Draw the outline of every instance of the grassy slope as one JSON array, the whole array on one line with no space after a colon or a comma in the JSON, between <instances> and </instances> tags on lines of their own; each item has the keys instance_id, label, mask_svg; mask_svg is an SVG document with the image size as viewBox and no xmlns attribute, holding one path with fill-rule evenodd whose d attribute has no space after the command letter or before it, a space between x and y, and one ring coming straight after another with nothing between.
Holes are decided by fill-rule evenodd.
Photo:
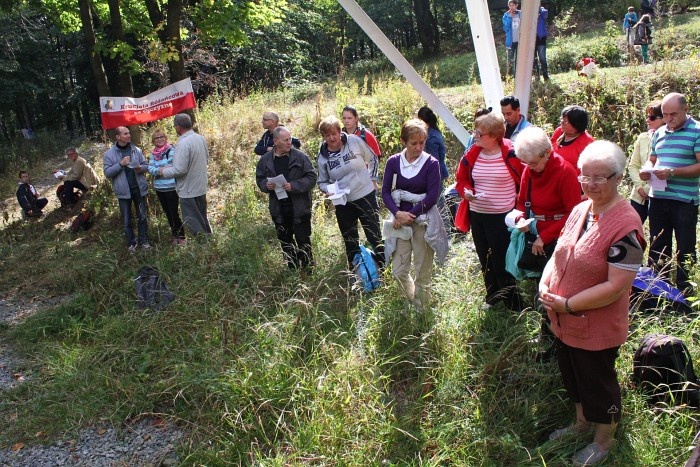
<instances>
[{"instance_id":1,"label":"grassy slope","mask_svg":"<svg viewBox=\"0 0 700 467\"><path fill-rule=\"evenodd\" d=\"M32 434L43 430L51 441L102 418L115 422L158 412L192 429L191 443L181 449L190 464L245 464L258 460L268 465L304 464L565 465L576 445L546 442L547 433L573 418L554 365L534 365L539 316L532 310L517 316L502 309L480 311L483 289L469 239L455 244L449 263L435 274L436 306L430 314L408 313L392 280L378 293L366 297L347 289L341 240L333 216L316 196L313 241L318 267L312 276L301 278L285 271L263 199L251 180L255 159L249 153L259 134L259 115L264 108L281 109L287 124L312 153L320 140L313 130L321 116L338 111L346 101L360 102L371 125L381 129L387 154L395 150L397 125L420 105L420 99L404 83L379 80L370 96L351 84L304 101L291 92L206 107L199 112L203 132L212 145L210 209L217 230L211 242L170 249L167 226L154 197L150 199L152 239L159 249L148 255L130 256L123 251L118 214L108 188L102 188L89 202L99 213L96 227L79 238L64 232L66 214L54 213L36 223L6 225L2 233L3 280L0 293L9 297L72 294L70 302L32 317L16 328L0 329L0 338L13 342L30 360L30 381L0 399L0 443L37 442ZM618 362L626 409L613 465L679 465L689 456L686 450L698 428L694 412L681 409L650 411L630 384L631 356L641 335L660 330L685 338L698 361L698 320L661 313L651 315L633 314L631 335ZM609 71L595 83L583 82L570 74L555 76L551 87L537 89L535 121L552 123L563 99L581 99L594 108L592 114L636 121L624 133L639 131L638 114L620 114L603 91L634 88L633 102L642 102L668 82L664 76L674 70L681 83L693 83L698 57L682 63ZM132 279L142 264L156 265L179 298L165 312L155 313L136 310ZM439 92L452 95L453 109L465 121L478 103L478 88L469 86ZM453 162L460 150L453 140L450 151ZM523 285L530 296L533 284ZM602 122L595 131L606 132Z\"/></svg>"}]
</instances>

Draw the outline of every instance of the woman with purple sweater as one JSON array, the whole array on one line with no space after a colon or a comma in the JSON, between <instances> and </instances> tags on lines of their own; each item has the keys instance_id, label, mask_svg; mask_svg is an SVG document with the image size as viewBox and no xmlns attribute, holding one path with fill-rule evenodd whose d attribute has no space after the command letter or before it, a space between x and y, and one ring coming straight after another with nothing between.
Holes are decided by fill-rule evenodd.
<instances>
[{"instance_id":1,"label":"woman with purple sweater","mask_svg":"<svg viewBox=\"0 0 700 467\"><path fill-rule=\"evenodd\" d=\"M447 235L436 205L441 189L440 166L435 158L423 151L427 137L427 125L420 120L414 119L407 122L402 126L400 138L405 148L401 153L394 155L387 160L382 187L382 198L391 215L384 228L386 261L392 263L392 271L406 297L417 309L429 308L430 300L430 289L434 258L437 253L438 261L444 261L448 246ZM411 261L413 257L414 274L411 276Z\"/></svg>"}]
</instances>

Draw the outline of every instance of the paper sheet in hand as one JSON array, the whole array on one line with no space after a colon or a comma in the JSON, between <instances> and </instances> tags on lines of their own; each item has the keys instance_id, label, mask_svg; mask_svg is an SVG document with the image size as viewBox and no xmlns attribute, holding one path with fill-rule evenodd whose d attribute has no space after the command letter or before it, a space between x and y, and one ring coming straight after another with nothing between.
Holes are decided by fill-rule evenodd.
<instances>
[{"instance_id":1,"label":"paper sheet in hand","mask_svg":"<svg viewBox=\"0 0 700 467\"><path fill-rule=\"evenodd\" d=\"M286 191L282 186L287 183L286 179L283 175L279 175L275 177L268 177L268 182L271 182L275 184L274 190L276 195L278 199L285 199L289 197Z\"/></svg>"},{"instance_id":2,"label":"paper sheet in hand","mask_svg":"<svg viewBox=\"0 0 700 467\"><path fill-rule=\"evenodd\" d=\"M333 193L334 194L327 197L332 201L334 205L345 205L347 201L347 193L349 193L349 190L339 188L337 182L328 185L327 189L329 193Z\"/></svg>"},{"instance_id":3,"label":"paper sheet in hand","mask_svg":"<svg viewBox=\"0 0 700 467\"><path fill-rule=\"evenodd\" d=\"M657 168L645 166L640 171L640 173L646 173L650 174L650 179L648 182L652 190L661 191L665 191L667 184L667 180L660 180L654 173L655 169L656 170L664 169L661 167Z\"/></svg>"},{"instance_id":4,"label":"paper sheet in hand","mask_svg":"<svg viewBox=\"0 0 700 467\"><path fill-rule=\"evenodd\" d=\"M56 179L60 179L60 178L65 176L66 175L65 171L61 170L59 170L55 172L54 171L53 175Z\"/></svg>"},{"instance_id":5,"label":"paper sheet in hand","mask_svg":"<svg viewBox=\"0 0 700 467\"><path fill-rule=\"evenodd\" d=\"M383 220L382 231L383 238L399 238L405 240L411 240L413 232L411 228L407 226L403 226L399 229L395 229L393 225L393 215L391 220Z\"/></svg>"}]
</instances>

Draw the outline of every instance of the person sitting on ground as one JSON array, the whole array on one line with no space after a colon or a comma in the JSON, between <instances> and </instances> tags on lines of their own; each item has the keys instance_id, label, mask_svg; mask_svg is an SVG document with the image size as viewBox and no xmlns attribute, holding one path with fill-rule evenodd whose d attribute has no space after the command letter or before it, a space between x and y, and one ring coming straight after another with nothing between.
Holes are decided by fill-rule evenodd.
<instances>
[{"instance_id":1,"label":"person sitting on ground","mask_svg":"<svg viewBox=\"0 0 700 467\"><path fill-rule=\"evenodd\" d=\"M30 177L27 171L21 171L19 174L19 179L18 188L16 193L18 201L23 210L24 214L28 217L39 217L43 214L42 210L48 203L47 198L41 197L33 185L30 184Z\"/></svg>"},{"instance_id":2,"label":"person sitting on ground","mask_svg":"<svg viewBox=\"0 0 700 467\"><path fill-rule=\"evenodd\" d=\"M272 150L274 145L272 131L279 126L279 116L274 112L268 111L263 114L262 121L262 125L265 131L254 149L255 154L261 156ZM301 147L301 143L299 139L292 137L292 144L294 148L298 149Z\"/></svg>"},{"instance_id":3,"label":"person sitting on ground","mask_svg":"<svg viewBox=\"0 0 700 467\"><path fill-rule=\"evenodd\" d=\"M350 135L358 136L363 139L375 155L379 158L381 157L381 150L378 142L374 134L365 127L359 122L359 115L355 107L347 105L342 109L342 116L343 126L342 131Z\"/></svg>"},{"instance_id":4,"label":"person sitting on ground","mask_svg":"<svg viewBox=\"0 0 700 467\"><path fill-rule=\"evenodd\" d=\"M311 269L313 265L311 234L312 197L310 193L318 178L309 156L293 147L291 135L285 127L278 127L273 130L274 148L259 159L256 169L256 182L260 190L269 195L269 211L274 224L284 257L290 270L301 269ZM281 199L275 190L277 185L270 179L283 175L285 182L282 186L287 196Z\"/></svg>"},{"instance_id":5,"label":"person sitting on ground","mask_svg":"<svg viewBox=\"0 0 700 467\"><path fill-rule=\"evenodd\" d=\"M62 202L68 206L76 204L78 200L78 196L75 190L79 190L83 195L90 189L94 189L99 182L99 178L97 174L90 164L88 164L84 158L80 157L76 147L69 147L65 153L67 158L73 163L67 174L57 177L64 182L64 188L62 194Z\"/></svg>"}]
</instances>

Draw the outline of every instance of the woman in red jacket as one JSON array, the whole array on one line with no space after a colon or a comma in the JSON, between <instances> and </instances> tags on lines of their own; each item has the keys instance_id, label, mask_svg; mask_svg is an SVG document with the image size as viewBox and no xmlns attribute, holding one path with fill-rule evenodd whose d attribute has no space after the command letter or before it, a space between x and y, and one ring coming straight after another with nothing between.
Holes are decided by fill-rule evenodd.
<instances>
[{"instance_id":1,"label":"woman in red jacket","mask_svg":"<svg viewBox=\"0 0 700 467\"><path fill-rule=\"evenodd\" d=\"M469 204L468 209L470 219L472 236L480 263L486 287L486 295L485 304L487 308L502 300L509 309L518 310L522 308L520 297L515 280L505 269L505 258L510 239L510 234L505 224L505 216L513 209L519 188L523 167L520 161L516 158L510 141L504 138L505 124L503 117L494 113L490 113L477 118L475 122L474 144L462 157L456 173L456 188L459 195Z\"/></svg>"},{"instance_id":2,"label":"woman in red jacket","mask_svg":"<svg viewBox=\"0 0 700 467\"><path fill-rule=\"evenodd\" d=\"M589 120L587 112L582 106L572 105L564 108L561 113L560 125L553 133L551 140L554 152L560 156L570 164L578 171L577 163L580 155L584 148L594 141L594 138L586 131Z\"/></svg>"},{"instance_id":3,"label":"woman in red jacket","mask_svg":"<svg viewBox=\"0 0 700 467\"><path fill-rule=\"evenodd\" d=\"M530 208L534 221L527 226L519 227L521 231L531 233L537 236L532 249L533 254L545 256L547 251L551 254L561 231L571 211L581 200L580 193L581 189L577 179L577 171L561 157L555 153L545 131L538 127L528 127L521 132L514 145L516 154L525 166L522 176L521 186L513 216L516 225L526 217L526 203L530 202Z\"/></svg>"}]
</instances>

